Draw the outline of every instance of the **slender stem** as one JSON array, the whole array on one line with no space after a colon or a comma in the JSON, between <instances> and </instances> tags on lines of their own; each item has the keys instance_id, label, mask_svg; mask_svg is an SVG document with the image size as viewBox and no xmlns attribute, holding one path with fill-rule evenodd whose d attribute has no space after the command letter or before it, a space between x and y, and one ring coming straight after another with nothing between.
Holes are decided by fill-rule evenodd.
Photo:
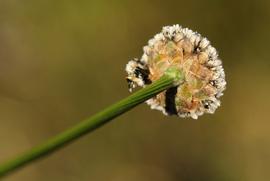
<instances>
[{"instance_id":1,"label":"slender stem","mask_svg":"<svg viewBox=\"0 0 270 181\"><path fill-rule=\"evenodd\" d=\"M61 148L65 145L82 136L87 133L89 133L116 117L126 112L139 104L143 102L174 85L181 77L179 73L181 71L170 70L159 79L152 84L140 90L118 102L110 106L102 111L74 126L59 134L40 145L35 147L28 151L0 165L0 178L17 169L33 161L43 157Z\"/></svg>"}]
</instances>

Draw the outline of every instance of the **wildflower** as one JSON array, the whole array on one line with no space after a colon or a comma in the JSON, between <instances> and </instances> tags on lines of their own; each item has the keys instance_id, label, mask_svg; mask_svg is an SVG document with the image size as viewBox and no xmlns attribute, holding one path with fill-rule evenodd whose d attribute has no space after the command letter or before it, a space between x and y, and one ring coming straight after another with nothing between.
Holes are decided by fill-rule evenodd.
<instances>
[{"instance_id":1,"label":"wildflower","mask_svg":"<svg viewBox=\"0 0 270 181\"><path fill-rule=\"evenodd\" d=\"M144 53L140 59L136 59L130 60L126 66L127 78L130 92L137 86L143 87L148 84L154 82L160 78L169 67L177 67L184 75L184 80L181 84L160 93L146 102L148 104L154 109L162 111L166 115L177 115L181 117L191 117L195 119L204 113L214 113L215 111L220 105L219 99L223 94L226 85L225 76L221 61L215 48L211 46L210 42L199 34L187 28L183 28L177 25L163 27L162 32L157 34L153 38L149 40L148 45L143 48Z\"/></svg>"}]
</instances>

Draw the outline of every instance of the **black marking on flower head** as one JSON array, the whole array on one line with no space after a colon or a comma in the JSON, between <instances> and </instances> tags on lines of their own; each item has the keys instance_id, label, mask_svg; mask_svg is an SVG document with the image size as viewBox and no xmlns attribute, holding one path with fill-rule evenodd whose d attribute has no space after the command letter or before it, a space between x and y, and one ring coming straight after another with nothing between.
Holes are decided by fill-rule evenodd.
<instances>
[{"instance_id":1,"label":"black marking on flower head","mask_svg":"<svg viewBox=\"0 0 270 181\"><path fill-rule=\"evenodd\" d=\"M130 85L133 81L131 79L127 78L126 79L128 84Z\"/></svg>"},{"instance_id":2,"label":"black marking on flower head","mask_svg":"<svg viewBox=\"0 0 270 181\"><path fill-rule=\"evenodd\" d=\"M128 84L128 88L131 89L133 84L135 83L131 80L132 79L126 78Z\"/></svg>"},{"instance_id":3,"label":"black marking on flower head","mask_svg":"<svg viewBox=\"0 0 270 181\"><path fill-rule=\"evenodd\" d=\"M144 82L146 84L150 84L151 82L150 78L149 80L149 75L150 73L148 69L144 69L139 67L136 67L134 73L137 78L141 78Z\"/></svg>"},{"instance_id":4,"label":"black marking on flower head","mask_svg":"<svg viewBox=\"0 0 270 181\"><path fill-rule=\"evenodd\" d=\"M217 88L217 80L210 80L209 82L212 86Z\"/></svg>"},{"instance_id":5,"label":"black marking on flower head","mask_svg":"<svg viewBox=\"0 0 270 181\"><path fill-rule=\"evenodd\" d=\"M198 44L194 46L193 53L199 53L201 50L200 46L201 40L198 41L200 42L196 43Z\"/></svg>"},{"instance_id":6,"label":"black marking on flower head","mask_svg":"<svg viewBox=\"0 0 270 181\"><path fill-rule=\"evenodd\" d=\"M177 87L171 87L173 88L169 88L165 93L165 109L168 114L171 115L177 114L176 104L175 103L175 99L177 91Z\"/></svg>"},{"instance_id":7,"label":"black marking on flower head","mask_svg":"<svg viewBox=\"0 0 270 181\"><path fill-rule=\"evenodd\" d=\"M202 103L205 109L209 109L211 105L213 102L212 100L203 100Z\"/></svg>"}]
</instances>

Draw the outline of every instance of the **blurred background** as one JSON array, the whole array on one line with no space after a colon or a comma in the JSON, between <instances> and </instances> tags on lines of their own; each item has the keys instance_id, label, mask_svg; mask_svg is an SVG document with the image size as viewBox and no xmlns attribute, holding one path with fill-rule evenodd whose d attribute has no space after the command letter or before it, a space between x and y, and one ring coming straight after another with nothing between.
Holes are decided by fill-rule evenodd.
<instances>
[{"instance_id":1,"label":"blurred background","mask_svg":"<svg viewBox=\"0 0 270 181\"><path fill-rule=\"evenodd\" d=\"M143 47L152 36L160 31L163 25L180 24L206 36L218 50L224 66L228 85L222 100L222 105L214 115L204 115L197 120L163 116L160 112L150 110L146 104L141 105L113 121L92 134L86 136L54 154L24 168L4 179L11 181L78 181L92 180L97 181L196 181L200 180L215 181L266 181L270 180L270 120L269 116L270 106L270 63L269 59L270 25L270 1L262 0L250 1L214 0L196 1L170 0L164 1L84 0L79 1L63 0L49 0L43 1L27 0L0 0L0 162L1 162L42 142L120 99L129 95L125 78L125 64L132 58L141 56Z\"/></svg>"}]
</instances>

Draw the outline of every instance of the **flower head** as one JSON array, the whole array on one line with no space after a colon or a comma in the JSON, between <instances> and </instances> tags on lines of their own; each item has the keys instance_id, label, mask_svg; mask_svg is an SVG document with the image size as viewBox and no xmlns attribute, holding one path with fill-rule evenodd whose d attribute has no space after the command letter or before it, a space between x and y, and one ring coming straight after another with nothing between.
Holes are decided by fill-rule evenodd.
<instances>
[{"instance_id":1,"label":"flower head","mask_svg":"<svg viewBox=\"0 0 270 181\"><path fill-rule=\"evenodd\" d=\"M143 87L148 84L157 80L163 75L168 68L175 67L179 69L184 75L184 80L181 84L171 88L163 92L148 100L147 103L154 109L160 110L167 115L177 115L181 117L191 117L195 119L204 113L214 113L216 108L220 106L219 98L222 96L226 85L225 76L221 61L215 48L211 46L209 41L198 33L177 25L163 27L162 32L157 34L153 38L149 40L148 45L143 48L144 53L140 59L130 60L126 66L126 70L128 74L127 79L130 91L137 86Z\"/></svg>"}]
</instances>

